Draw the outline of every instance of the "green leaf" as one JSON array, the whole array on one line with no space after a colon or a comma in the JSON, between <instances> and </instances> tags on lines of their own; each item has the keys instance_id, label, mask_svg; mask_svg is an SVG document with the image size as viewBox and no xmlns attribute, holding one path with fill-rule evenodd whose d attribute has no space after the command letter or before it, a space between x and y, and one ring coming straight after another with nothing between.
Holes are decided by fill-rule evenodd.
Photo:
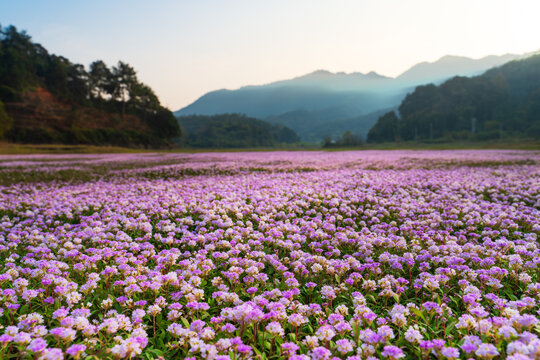
<instances>
[{"instance_id":1,"label":"green leaf","mask_svg":"<svg viewBox=\"0 0 540 360\"><path fill-rule=\"evenodd\" d=\"M187 328L189 329L190 327L189 321L186 318L182 317L181 320L182 324Z\"/></svg>"},{"instance_id":2,"label":"green leaf","mask_svg":"<svg viewBox=\"0 0 540 360\"><path fill-rule=\"evenodd\" d=\"M354 325L353 328L354 333L354 337L355 341L359 338L360 330L360 326L358 325Z\"/></svg>"},{"instance_id":3,"label":"green leaf","mask_svg":"<svg viewBox=\"0 0 540 360\"><path fill-rule=\"evenodd\" d=\"M454 329L457 322L455 321L450 323L449 323L445 330L445 336L447 337L452 331Z\"/></svg>"},{"instance_id":4,"label":"green leaf","mask_svg":"<svg viewBox=\"0 0 540 360\"><path fill-rule=\"evenodd\" d=\"M265 359L265 355L255 347L252 347L253 350L259 359Z\"/></svg>"},{"instance_id":5,"label":"green leaf","mask_svg":"<svg viewBox=\"0 0 540 360\"><path fill-rule=\"evenodd\" d=\"M165 353L162 350L154 348L149 349L145 350L145 353L148 353L156 356L157 357L161 356Z\"/></svg>"},{"instance_id":6,"label":"green leaf","mask_svg":"<svg viewBox=\"0 0 540 360\"><path fill-rule=\"evenodd\" d=\"M421 319L425 321L424 322L426 321L423 312L415 308L411 307L410 310L412 310L414 314L421 318Z\"/></svg>"},{"instance_id":7,"label":"green leaf","mask_svg":"<svg viewBox=\"0 0 540 360\"><path fill-rule=\"evenodd\" d=\"M162 330L159 336L159 339L163 341L163 343L166 337L167 337L167 333L166 332Z\"/></svg>"},{"instance_id":8,"label":"green leaf","mask_svg":"<svg viewBox=\"0 0 540 360\"><path fill-rule=\"evenodd\" d=\"M504 293L511 299L509 300L517 301L518 299L513 293L510 289L506 288L508 289L505 289Z\"/></svg>"}]
</instances>

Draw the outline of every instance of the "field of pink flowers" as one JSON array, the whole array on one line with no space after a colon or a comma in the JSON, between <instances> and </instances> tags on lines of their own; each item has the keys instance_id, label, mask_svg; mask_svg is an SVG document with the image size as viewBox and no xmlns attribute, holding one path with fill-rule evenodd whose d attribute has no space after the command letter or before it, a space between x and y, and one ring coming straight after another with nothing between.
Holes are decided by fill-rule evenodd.
<instances>
[{"instance_id":1,"label":"field of pink flowers","mask_svg":"<svg viewBox=\"0 0 540 360\"><path fill-rule=\"evenodd\" d=\"M269 359L469 359L540 359L540 246L540 152L490 151L386 151L171 154L0 156L0 358L5 359Z\"/></svg>"}]
</instances>

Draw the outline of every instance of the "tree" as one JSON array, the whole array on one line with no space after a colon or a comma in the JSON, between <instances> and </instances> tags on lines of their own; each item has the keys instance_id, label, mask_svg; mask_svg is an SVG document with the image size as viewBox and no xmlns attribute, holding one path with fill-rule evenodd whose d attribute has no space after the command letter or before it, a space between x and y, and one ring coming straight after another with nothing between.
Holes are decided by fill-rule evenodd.
<instances>
[{"instance_id":1,"label":"tree","mask_svg":"<svg viewBox=\"0 0 540 360\"><path fill-rule=\"evenodd\" d=\"M4 105L2 101L0 101L0 139L4 138L6 132L11 129L13 123L13 119L6 113L4 109Z\"/></svg>"},{"instance_id":2,"label":"tree","mask_svg":"<svg viewBox=\"0 0 540 360\"><path fill-rule=\"evenodd\" d=\"M47 142L54 141L70 141L74 139L96 143L139 144L158 144L166 142L180 133L179 126L172 113L160 104L159 99L150 87L138 81L135 70L128 64L121 61L111 69L101 60L92 62L87 70L83 65L71 63L67 58L49 53L41 45L32 42L30 36L12 26L5 28L0 26L0 100L8 105L8 115L18 116L24 112L16 109L32 106L28 103L37 96L45 102L50 101L64 105L60 107L52 106L46 107L43 121L38 129L34 128L37 122L16 121L12 130L7 133L11 140ZM12 119L3 112L0 121L0 136L2 136L12 124ZM97 125L88 130L88 118L101 119ZM66 136L76 129L79 133ZM98 107L101 111L88 111ZM127 123L127 112L131 115ZM18 106L10 106L15 102Z\"/></svg>"},{"instance_id":3,"label":"tree","mask_svg":"<svg viewBox=\"0 0 540 360\"><path fill-rule=\"evenodd\" d=\"M30 36L23 31L19 32L13 25L6 28L0 28L0 38L3 50L0 60L0 83L11 88L19 90L29 85L37 79L37 71L35 63L37 53L34 46L30 40Z\"/></svg>"},{"instance_id":4,"label":"tree","mask_svg":"<svg viewBox=\"0 0 540 360\"><path fill-rule=\"evenodd\" d=\"M113 82L113 96L117 101L121 101L122 105L122 120L124 120L126 108L127 101L131 98L132 94L132 89L138 82L135 70L129 64L119 61L117 66L112 68Z\"/></svg>"},{"instance_id":5,"label":"tree","mask_svg":"<svg viewBox=\"0 0 540 360\"><path fill-rule=\"evenodd\" d=\"M327 135L323 138L322 147L324 148L328 148L332 146L334 142L331 136Z\"/></svg>"},{"instance_id":6,"label":"tree","mask_svg":"<svg viewBox=\"0 0 540 360\"><path fill-rule=\"evenodd\" d=\"M90 96L100 102L105 99L111 97L113 92L112 84L111 82L113 77L111 70L107 66L102 60L98 60L91 63L89 67L89 86Z\"/></svg>"},{"instance_id":7,"label":"tree","mask_svg":"<svg viewBox=\"0 0 540 360\"><path fill-rule=\"evenodd\" d=\"M143 117L148 114L155 114L160 106L160 103L158 98L150 87L144 84L138 82L132 85L131 92L130 103L135 109L139 110L143 113Z\"/></svg>"},{"instance_id":8,"label":"tree","mask_svg":"<svg viewBox=\"0 0 540 360\"><path fill-rule=\"evenodd\" d=\"M181 135L180 127L177 120L174 116L171 111L165 108L160 107L155 114L151 119L151 125L157 135L161 136L165 138L172 138Z\"/></svg>"},{"instance_id":9,"label":"tree","mask_svg":"<svg viewBox=\"0 0 540 360\"><path fill-rule=\"evenodd\" d=\"M210 116L196 115L182 116L177 119L182 126L182 134L187 137L183 141L189 145L194 147L211 148L237 148L260 147L269 147L286 143L288 144L300 141L298 135L291 129L281 125L273 125L265 121L249 117L243 114L232 113L234 114L218 114Z\"/></svg>"},{"instance_id":10,"label":"tree","mask_svg":"<svg viewBox=\"0 0 540 360\"><path fill-rule=\"evenodd\" d=\"M349 147L362 145L362 139L358 134L354 134L349 130L347 130L342 136L342 145L346 147Z\"/></svg>"},{"instance_id":11,"label":"tree","mask_svg":"<svg viewBox=\"0 0 540 360\"><path fill-rule=\"evenodd\" d=\"M373 143L388 142L392 142L397 140L399 136L399 120L394 111L392 111L385 114L379 118L377 122L370 130L368 134L368 142Z\"/></svg>"}]
</instances>

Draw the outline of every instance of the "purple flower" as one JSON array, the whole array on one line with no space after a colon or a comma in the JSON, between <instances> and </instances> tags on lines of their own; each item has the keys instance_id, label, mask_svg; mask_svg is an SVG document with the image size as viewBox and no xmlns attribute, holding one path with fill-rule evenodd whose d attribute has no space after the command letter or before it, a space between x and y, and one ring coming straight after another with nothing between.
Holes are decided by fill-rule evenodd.
<instances>
[{"instance_id":1,"label":"purple flower","mask_svg":"<svg viewBox=\"0 0 540 360\"><path fill-rule=\"evenodd\" d=\"M50 349L45 349L40 357L41 359L52 360L60 360L64 359L64 356L62 350L58 348L54 348Z\"/></svg>"},{"instance_id":2,"label":"purple flower","mask_svg":"<svg viewBox=\"0 0 540 360\"><path fill-rule=\"evenodd\" d=\"M47 346L47 344L45 340L41 338L35 338L35 339L31 341L27 348L29 350L36 353L42 352Z\"/></svg>"},{"instance_id":3,"label":"purple flower","mask_svg":"<svg viewBox=\"0 0 540 360\"><path fill-rule=\"evenodd\" d=\"M318 360L329 359L331 355L331 351L324 347L320 346L315 348L309 354L312 359Z\"/></svg>"},{"instance_id":4,"label":"purple flower","mask_svg":"<svg viewBox=\"0 0 540 360\"><path fill-rule=\"evenodd\" d=\"M299 346L292 342L286 342L281 345L281 346L284 351L285 352L290 355L294 355L299 348Z\"/></svg>"},{"instance_id":5,"label":"purple flower","mask_svg":"<svg viewBox=\"0 0 540 360\"><path fill-rule=\"evenodd\" d=\"M383 357L394 359L398 359L404 357L405 357L405 355L401 349L399 347L391 345L387 345L383 347L385 348L381 354Z\"/></svg>"},{"instance_id":6,"label":"purple flower","mask_svg":"<svg viewBox=\"0 0 540 360\"><path fill-rule=\"evenodd\" d=\"M147 303L147 301L145 300L138 300L140 301L136 301L134 304L137 306L144 307Z\"/></svg>"},{"instance_id":7,"label":"purple flower","mask_svg":"<svg viewBox=\"0 0 540 360\"><path fill-rule=\"evenodd\" d=\"M432 341L426 340L420 340L419 342L419 346L422 350L426 351L431 349L434 348L434 345Z\"/></svg>"},{"instance_id":8,"label":"purple flower","mask_svg":"<svg viewBox=\"0 0 540 360\"><path fill-rule=\"evenodd\" d=\"M464 338L464 342L460 347L464 352L468 354L477 350L478 347L482 342L478 336L470 335L471 336L467 336Z\"/></svg>"},{"instance_id":9,"label":"purple flower","mask_svg":"<svg viewBox=\"0 0 540 360\"><path fill-rule=\"evenodd\" d=\"M345 339L339 339L341 340L337 340L336 343L337 350L340 354L344 355L352 351L353 351L353 346L349 340Z\"/></svg>"},{"instance_id":10,"label":"purple flower","mask_svg":"<svg viewBox=\"0 0 540 360\"><path fill-rule=\"evenodd\" d=\"M73 357L77 357L81 355L86 349L86 346L82 344L73 344L75 345L71 345L66 351L67 354L73 356Z\"/></svg>"},{"instance_id":11,"label":"purple flower","mask_svg":"<svg viewBox=\"0 0 540 360\"><path fill-rule=\"evenodd\" d=\"M252 294L258 291L258 288L256 287L251 287L246 290L246 291L248 294Z\"/></svg>"},{"instance_id":12,"label":"purple flower","mask_svg":"<svg viewBox=\"0 0 540 360\"><path fill-rule=\"evenodd\" d=\"M13 336L6 334L2 334L4 335L0 335L0 343L7 343L12 341L13 340Z\"/></svg>"},{"instance_id":13,"label":"purple flower","mask_svg":"<svg viewBox=\"0 0 540 360\"><path fill-rule=\"evenodd\" d=\"M493 344L489 344L483 343L481 344L480 344L475 352L476 355L483 358L490 358L499 355L499 353L496 348Z\"/></svg>"},{"instance_id":14,"label":"purple flower","mask_svg":"<svg viewBox=\"0 0 540 360\"><path fill-rule=\"evenodd\" d=\"M433 342L432 343L434 347L438 349L442 348L445 344L445 341L441 339L435 339L431 341Z\"/></svg>"},{"instance_id":15,"label":"purple flower","mask_svg":"<svg viewBox=\"0 0 540 360\"><path fill-rule=\"evenodd\" d=\"M231 323L227 323L221 327L221 331L231 333L235 331L236 331L236 327L232 324Z\"/></svg>"},{"instance_id":16,"label":"purple flower","mask_svg":"<svg viewBox=\"0 0 540 360\"><path fill-rule=\"evenodd\" d=\"M252 347L247 345L241 344L237 346L236 350L244 355L247 355L251 353L252 351Z\"/></svg>"},{"instance_id":17,"label":"purple flower","mask_svg":"<svg viewBox=\"0 0 540 360\"><path fill-rule=\"evenodd\" d=\"M459 353L459 349L458 349L454 347L445 347L441 349L441 355L442 355L447 358L452 359L459 358L460 354Z\"/></svg>"}]
</instances>

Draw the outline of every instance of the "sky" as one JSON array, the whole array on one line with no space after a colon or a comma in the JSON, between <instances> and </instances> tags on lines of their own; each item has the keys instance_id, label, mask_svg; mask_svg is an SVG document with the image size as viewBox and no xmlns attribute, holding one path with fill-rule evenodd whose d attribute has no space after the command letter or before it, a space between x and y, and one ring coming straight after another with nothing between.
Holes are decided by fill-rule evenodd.
<instances>
[{"instance_id":1,"label":"sky","mask_svg":"<svg viewBox=\"0 0 540 360\"><path fill-rule=\"evenodd\" d=\"M375 72L394 77L421 61L435 61L446 54L479 58L487 55L518 54L540 50L540 0L297 0L91 0L0 0L0 22L2 26L13 25L25 31L52 53L65 56L73 62L88 65L99 58L112 66L122 59L137 70L139 79L153 88L163 104L174 111L186 106L207 92L223 88L234 89L247 85L256 85L296 77L320 69L336 72Z\"/></svg>"}]
</instances>

